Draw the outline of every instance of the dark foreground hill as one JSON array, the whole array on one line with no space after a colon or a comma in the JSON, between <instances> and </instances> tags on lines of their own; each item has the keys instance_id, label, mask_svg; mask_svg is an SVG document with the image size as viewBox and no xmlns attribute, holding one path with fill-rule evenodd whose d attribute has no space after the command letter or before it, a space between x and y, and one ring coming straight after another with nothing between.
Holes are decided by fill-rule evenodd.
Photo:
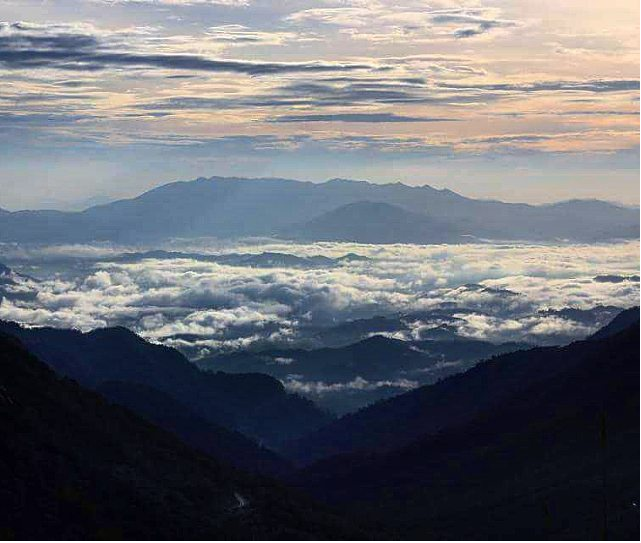
<instances>
[{"instance_id":1,"label":"dark foreground hill","mask_svg":"<svg viewBox=\"0 0 641 543\"><path fill-rule=\"evenodd\" d=\"M86 390L73 381L59 377L31 354L15 339L0 333L0 480L0 535L3 539L66 540L121 539L135 540L306 539L360 538L364 537L342 520L303 497L268 480L244 474L186 446L176 438L135 416L132 412L109 403L97 394Z\"/></svg>"},{"instance_id":2,"label":"dark foreground hill","mask_svg":"<svg viewBox=\"0 0 641 543\"><path fill-rule=\"evenodd\" d=\"M287 392L279 381L269 376L260 374L232 374L204 372L200 370L174 349L149 343L125 328L107 328L84 333L78 331L48 328L25 328L13 323L0 321L0 331L16 336L37 356L60 374L70 377L90 388L96 388L107 381L118 381L146 386L168 395L211 423L235 430L271 446L276 446L283 441L303 434L328 422L331 418L308 400Z\"/></svg>"},{"instance_id":3,"label":"dark foreground hill","mask_svg":"<svg viewBox=\"0 0 641 543\"><path fill-rule=\"evenodd\" d=\"M128 408L153 424L176 435L189 445L229 464L247 471L277 476L281 476L291 471L291 465L286 461L270 450L259 446L250 438L209 421L169 395L145 385L115 381L107 381L99 385L96 390L102 395L115 403Z\"/></svg>"},{"instance_id":4,"label":"dark foreground hill","mask_svg":"<svg viewBox=\"0 0 641 543\"><path fill-rule=\"evenodd\" d=\"M288 451L289 456L303 463L338 454L362 451L386 451L403 446L423 436L433 435L446 428L467 423L479 414L535 384L542 382L570 369L580 362L582 355L591 353L595 347L595 341L582 341L563 347L543 347L500 355L479 364L466 372L449 377L435 384L421 387L396 397L376 403L355 413L346 415L324 427L290 444ZM639 307L622 311L612 322L639 322ZM602 331L602 335L607 336L607 325Z\"/></svg>"},{"instance_id":5,"label":"dark foreground hill","mask_svg":"<svg viewBox=\"0 0 641 543\"><path fill-rule=\"evenodd\" d=\"M621 238L634 239L639 237L639 211L599 201L577 200L548 205L516 204L467 198L448 190L438 190L429 186L413 187L398 183L381 185L347 180L334 180L319 184L280 179L211 178L163 185L134 198L91 207L82 212L24 211L0 213L0 241L52 243L57 242L83 242L105 240L120 242L150 241L174 237L216 236L221 238L281 234L317 239L349 240L358 239L377 243L394 242L432 243L436 241L459 241L459 235L498 239L554 240L565 239L589 242ZM373 207L380 216L382 224L378 225L364 211ZM363 219L368 223L367 232L358 226ZM296 226L306 224L299 232Z\"/></svg>"},{"instance_id":6,"label":"dark foreground hill","mask_svg":"<svg viewBox=\"0 0 641 543\"><path fill-rule=\"evenodd\" d=\"M499 358L488 363L495 369L491 377L506 386L510 376L496 366L538 365L546 375L501 395L499 401L487 403L471 417L456 417L438 431L420 436L408 445L385 453L340 455L320 461L298 474L298 484L325 500L363 518L377 518L382 525L394 528L400 538L461 540L614 539L639 540L639 326L638 322L616 335L571 345L561 351L564 358L573 362L551 373L545 368L549 363L558 364L561 360L552 349L540 349ZM462 402L468 410L478 384L491 385L470 371L459 379L477 381L471 388L459 387L460 396L450 396L449 402ZM425 419L443 417L443 412L424 410ZM437 387L428 387L442 400Z\"/></svg>"}]
</instances>

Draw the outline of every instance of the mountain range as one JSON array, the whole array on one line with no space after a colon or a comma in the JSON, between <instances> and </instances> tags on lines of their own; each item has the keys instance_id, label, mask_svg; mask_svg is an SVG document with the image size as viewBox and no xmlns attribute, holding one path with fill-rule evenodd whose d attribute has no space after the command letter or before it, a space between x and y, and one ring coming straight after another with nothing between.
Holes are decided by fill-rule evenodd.
<instances>
[{"instance_id":1,"label":"mountain range","mask_svg":"<svg viewBox=\"0 0 641 543\"><path fill-rule=\"evenodd\" d=\"M287 392L279 381L265 374L234 374L206 372L200 370L174 349L149 343L123 327L99 329L87 333L71 330L48 328L27 328L14 323L0 321L0 331L18 338L34 354L60 374L76 380L87 388L100 389L113 381L145 386L153 390L145 392L150 398L162 393L217 428L222 427L244 434L254 440L256 469L273 463L273 457L260 449L256 442L265 443L276 449L282 443L327 423L331 417L308 400ZM226 434L225 439L230 442L239 441Z\"/></svg>"},{"instance_id":2,"label":"mountain range","mask_svg":"<svg viewBox=\"0 0 641 543\"><path fill-rule=\"evenodd\" d=\"M464 372L332 420L309 403L286 393L272 377L256 374L203 373L174 350L151 344L119 327L87 333L0 323L0 475L1 479L0 534L12 539L358 539L378 537L393 539L636 539L639 533L639 307L623 311L590 338L561 347L539 347L494 356ZM384 349L391 364L402 354L396 343L377 337L337 352L373 353L370 347ZM268 434L281 456L260 446L253 438L258 430ZM284 425L286 431L275 434L265 420ZM337 365L350 365L350 354L342 354Z\"/></svg>"},{"instance_id":3,"label":"mountain range","mask_svg":"<svg viewBox=\"0 0 641 543\"><path fill-rule=\"evenodd\" d=\"M52 243L71 242L109 241L126 243L155 241L169 238L211 236L222 238L250 236L271 236L309 240L335 240L374 243L444 243L468 241L472 239L515 239L544 241L564 239L587 242L639 237L639 210L595 200L576 200L546 205L518 204L468 198L446 189L439 190L427 185L417 187L400 184L378 184L338 179L318 184L281 179L253 179L212 177L166 184L134 198L91 207L81 212L66 212L49 210L0 212L0 241Z\"/></svg>"},{"instance_id":4,"label":"mountain range","mask_svg":"<svg viewBox=\"0 0 641 543\"><path fill-rule=\"evenodd\" d=\"M449 375L462 372L481 360L495 355L527 348L526 344L515 343L493 344L488 342L456 337L438 340L404 341L379 335L375 335L352 344L334 348L265 350L257 352L240 351L202 358L195 361L200 368L233 373L265 373L292 385L312 383L307 396L321 406L333 412L342 413L353 411L377 400L397 395L405 388L434 382ZM321 390L314 394L314 383L318 383Z\"/></svg>"},{"instance_id":5,"label":"mountain range","mask_svg":"<svg viewBox=\"0 0 641 543\"><path fill-rule=\"evenodd\" d=\"M344 416L292 443L287 451L289 456L304 464L330 456L365 451L385 452L408 444L422 436L434 435L445 428L466 424L484 411L492 408L530 386L552 379L575 366L583 357L593 352L596 347L594 340L588 340L561 347L540 347L494 356L464 372L446 378L433 385L424 386ZM632 325L638 328L639 307L622 311L613 321L593 337L597 340L604 339Z\"/></svg>"},{"instance_id":6,"label":"mountain range","mask_svg":"<svg viewBox=\"0 0 641 543\"><path fill-rule=\"evenodd\" d=\"M270 479L242 472L185 444L178 438L66 378L61 378L32 354L15 338L0 332L0 478L0 536L4 539L29 540L143 540L362 539L365 534L327 508Z\"/></svg>"},{"instance_id":7,"label":"mountain range","mask_svg":"<svg viewBox=\"0 0 641 543\"><path fill-rule=\"evenodd\" d=\"M360 433L355 419L332 424L332 433L354 431L353 452L322 459L295 475L295 484L357 518L378 519L388 528L396 529L399 539L473 540L621 539L636 540L639 534L639 314L635 308L636 322L620 331L613 329L588 340L559 349L539 349L497 357L457 377L363 411L358 418ZM420 428L411 438L407 431L409 424ZM320 445L317 435L307 446ZM367 424L369 439L363 439Z\"/></svg>"}]
</instances>

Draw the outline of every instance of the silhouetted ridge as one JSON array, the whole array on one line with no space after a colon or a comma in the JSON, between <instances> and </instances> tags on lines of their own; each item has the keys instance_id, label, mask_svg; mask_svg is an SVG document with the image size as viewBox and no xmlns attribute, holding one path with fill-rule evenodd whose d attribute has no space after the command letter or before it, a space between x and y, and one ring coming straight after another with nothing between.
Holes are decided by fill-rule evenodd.
<instances>
[{"instance_id":1,"label":"silhouetted ridge","mask_svg":"<svg viewBox=\"0 0 641 543\"><path fill-rule=\"evenodd\" d=\"M638 324L640 320L640 309L639 306L630 308L621 312L607 325L591 336L590 339L595 340L603 339L614 335L628 328L633 325Z\"/></svg>"},{"instance_id":2,"label":"silhouetted ridge","mask_svg":"<svg viewBox=\"0 0 641 543\"><path fill-rule=\"evenodd\" d=\"M241 434L212 423L195 413L185 405L175 400L171 396L144 385L113 381L109 381L100 384L97 388L98 392L112 401L130 409L152 423L178 436L186 443L229 464L251 472L275 475L282 475L290 471L290 464L270 451L258 446L255 442Z\"/></svg>"},{"instance_id":3,"label":"silhouetted ridge","mask_svg":"<svg viewBox=\"0 0 641 543\"><path fill-rule=\"evenodd\" d=\"M70 379L62 379L23 348L17 340L0 332L0 476L0 533L4 539L31 540L85 540L104 539L153 540L298 539L363 538L353 527L302 496L264 478L247 475L190 448L171 435L142 420L126 409L110 404L97 394L84 389Z\"/></svg>"},{"instance_id":4,"label":"silhouetted ridge","mask_svg":"<svg viewBox=\"0 0 641 543\"><path fill-rule=\"evenodd\" d=\"M623 238L634 239L639 237L639 211L604 202L576 201L537 206L466 198L451 191L397 184L377 184L344 180L315 184L282 179L211 178L163 185L134 198L92 207L82 212L28 211L0 213L0 241L37 242L83 242L105 240L126 243L181 237L216 236L221 238L286 233L290 237L318 235L323 239L373 239L375 243L392 242L414 243L457 242L460 233L480 238L542 240L566 239L585 242ZM378 215L378 222L388 225L389 232L370 221L371 233L381 234L377 238L357 228L359 220L368 220L365 208ZM407 229L407 223L415 221L418 230ZM345 229L331 220L341 218ZM310 225L297 231L298 227L311 221Z\"/></svg>"},{"instance_id":5,"label":"silhouetted ridge","mask_svg":"<svg viewBox=\"0 0 641 543\"><path fill-rule=\"evenodd\" d=\"M0 321L0 330L18 337L40 358L61 374L74 378L84 385L94 388L107 381L120 381L148 386L169 395L212 423L233 429L272 446L278 446L283 440L300 435L328 421L330 417L320 410L310 401L286 392L282 384L270 376L258 373L240 374L211 373L201 371L176 350L147 342L123 327L100 329L84 334L78 331L47 328L24 328L16 324Z\"/></svg>"},{"instance_id":6,"label":"silhouetted ridge","mask_svg":"<svg viewBox=\"0 0 641 543\"><path fill-rule=\"evenodd\" d=\"M582 354L591 352L594 348L593 341L582 341L563 347L537 348L500 355L478 364L464 373L449 377L435 384L421 387L396 397L384 400L355 413L346 415L324 427L292 443L288 449L290 457L303 462L308 462L332 455L360 451L387 451L407 444L421 436L434 434L448 427L465 423L481 412L526 388L568 370L579 361Z\"/></svg>"},{"instance_id":7,"label":"silhouetted ridge","mask_svg":"<svg viewBox=\"0 0 641 543\"><path fill-rule=\"evenodd\" d=\"M392 432L380 437L392 445L386 453L358 452L326 458L297 474L298 484L331 503L364 518L375 518L384 526L395 528L400 539L472 540L548 539L575 540L612 539L637 540L639 532L639 321L620 333L600 339L574 343L562 349L537 349L500 357L449 381L474 381L495 391L498 385L510 391L479 407L472 387L458 386L458 393L444 398L437 384L422 391L450 404L463 403L467 412L464 416L452 417L436 431L429 431L429 424L422 424L425 431L400 448ZM521 372L509 371L520 365L540 368L544 375L531 374L518 388L509 383ZM445 412L434 403L422 412L425 419L445 419ZM483 380L478 373L491 368ZM390 411L397 400L386 402ZM551 372L548 366L562 364Z\"/></svg>"}]
</instances>

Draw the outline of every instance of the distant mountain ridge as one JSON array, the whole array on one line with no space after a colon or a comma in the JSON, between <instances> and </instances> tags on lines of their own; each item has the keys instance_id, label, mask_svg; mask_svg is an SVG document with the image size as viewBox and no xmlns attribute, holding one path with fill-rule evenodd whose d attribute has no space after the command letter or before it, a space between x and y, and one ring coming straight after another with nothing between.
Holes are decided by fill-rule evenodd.
<instances>
[{"instance_id":1,"label":"distant mountain ridge","mask_svg":"<svg viewBox=\"0 0 641 543\"><path fill-rule=\"evenodd\" d=\"M348 241L373 244L380 243L451 243L464 241L463 231L454 225L442 220L435 220L425 215L407 211L399 206L381 202L362 201L348 204L323 214L305 223L287 228L283 233L287 237L310 241Z\"/></svg>"},{"instance_id":2,"label":"distant mountain ridge","mask_svg":"<svg viewBox=\"0 0 641 543\"><path fill-rule=\"evenodd\" d=\"M431 243L435 240L456 241L459 235L496 239L603 241L618 238L637 238L639 234L639 215L637 210L599 201L576 200L547 205L518 204L468 198L448 190L439 190L427 185L418 187L401 184L376 184L338 179L318 184L282 179L253 179L213 177L165 184L134 198L91 207L82 212L26 211L0 213L0 241L37 242L72 242L107 241L124 242L150 241L176 237L214 236L221 238L277 235L310 239L320 236L329 239L352 239L365 205L386 204L377 208L384 223L397 229L398 233L393 239L398 242ZM418 223L415 229L408 227L413 221Z\"/></svg>"},{"instance_id":3,"label":"distant mountain ridge","mask_svg":"<svg viewBox=\"0 0 641 543\"><path fill-rule=\"evenodd\" d=\"M304 463L330 456L361 451L373 451L382 452L405 445L422 436L432 435L449 426L465 424L484 409L488 409L525 388L544 381L572 368L578 359L595 349L594 341L605 339L627 327L639 325L639 306L622 312L609 324L591 338L562 347L541 347L499 355L480 363L464 373L457 374L432 385L427 385L398 396L378 402L355 413L346 415L290 444L288 451L289 457Z\"/></svg>"},{"instance_id":4,"label":"distant mountain ridge","mask_svg":"<svg viewBox=\"0 0 641 543\"><path fill-rule=\"evenodd\" d=\"M461 372L471 367L478 361L494 355L527 348L527 344L509 343L495 345L487 342L462 338L453 339L414 341L404 341L379 335L375 335L349 345L337 348L264 350L255 353L241 351L203 358L196 361L199 366L207 369L235 373L259 372L273 376L286 383L294 376L293 382L317 382L326 385L343 386L347 383L361 383L364 387L337 394L307 394L318 405L338 414L355 410L380 399L396 395L410 387L433 382L452 374Z\"/></svg>"}]
</instances>

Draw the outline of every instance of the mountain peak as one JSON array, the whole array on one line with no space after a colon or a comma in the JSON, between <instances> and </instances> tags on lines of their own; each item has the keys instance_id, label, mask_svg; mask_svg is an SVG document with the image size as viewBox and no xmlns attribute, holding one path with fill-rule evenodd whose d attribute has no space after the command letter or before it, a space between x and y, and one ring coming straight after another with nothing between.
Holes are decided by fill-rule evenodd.
<instances>
[{"instance_id":1,"label":"mountain peak","mask_svg":"<svg viewBox=\"0 0 641 543\"><path fill-rule=\"evenodd\" d=\"M437 189L429 185L415 186L400 183L386 184L340 178L331 179L323 184L276 178L201 177L194 181L178 181L152 189L139 196L94 207L77 213L45 211L0 213L0 242L71 242L116 241L120 243L214 236L222 239L283 233L296 237L296 229L311 220L332 220L331 213L345 216L346 210L353 214L361 208L364 215L350 218L350 228L342 229L337 224L315 241L359 241L367 243L442 243L461 242L460 234L486 239L508 239L542 241L563 239L586 242L639 238L639 211L599 201L577 201L541 206L508 203L467 198L448 189ZM354 237L352 227L362 220L367 220L372 229L367 235ZM373 210L388 214L381 225L372 224L373 219L366 214Z\"/></svg>"},{"instance_id":2,"label":"mountain peak","mask_svg":"<svg viewBox=\"0 0 641 543\"><path fill-rule=\"evenodd\" d=\"M372 183L368 181L364 180L357 180L345 178L331 178L319 184L322 185L350 185L354 184L367 185L372 185Z\"/></svg>"}]
</instances>

